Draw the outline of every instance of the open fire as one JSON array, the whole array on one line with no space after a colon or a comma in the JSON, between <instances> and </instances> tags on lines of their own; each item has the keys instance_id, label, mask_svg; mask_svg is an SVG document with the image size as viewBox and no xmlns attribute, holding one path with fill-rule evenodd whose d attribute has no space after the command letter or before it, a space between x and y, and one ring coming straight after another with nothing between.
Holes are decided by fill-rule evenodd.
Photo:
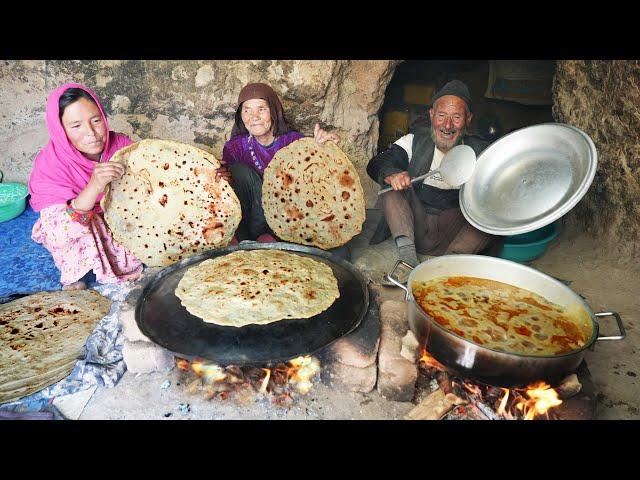
<instances>
[{"instance_id":1,"label":"open fire","mask_svg":"<svg viewBox=\"0 0 640 480\"><path fill-rule=\"evenodd\" d=\"M182 371L195 373L197 378L187 383L186 392L193 394L203 391L205 399L219 398L226 401L230 396L243 397L258 394L272 396L274 403L282 404L292 400L292 392L304 395L310 392L313 386L312 380L320 370L320 361L314 357L305 356L293 359L285 363L281 363L272 368L245 367L231 366L224 367L200 360L189 361L183 358L176 357L176 365Z\"/></svg>"},{"instance_id":2,"label":"open fire","mask_svg":"<svg viewBox=\"0 0 640 480\"><path fill-rule=\"evenodd\" d=\"M435 388L441 390L439 401L434 403L442 410L439 414L441 418L449 414L453 417L481 418L514 420L518 419L531 420L544 417L549 418L550 411L563 403L558 391L543 381L539 381L522 388L510 388L496 387L449 374L444 366L423 349L422 354L418 361L421 371L426 374Z\"/></svg>"}]
</instances>

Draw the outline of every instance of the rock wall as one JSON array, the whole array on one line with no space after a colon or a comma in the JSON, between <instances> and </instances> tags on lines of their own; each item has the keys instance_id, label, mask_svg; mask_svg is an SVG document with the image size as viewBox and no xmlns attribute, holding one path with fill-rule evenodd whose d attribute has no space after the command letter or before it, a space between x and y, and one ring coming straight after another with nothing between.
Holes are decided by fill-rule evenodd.
<instances>
[{"instance_id":1,"label":"rock wall","mask_svg":"<svg viewBox=\"0 0 640 480\"><path fill-rule=\"evenodd\" d=\"M364 169L368 160L376 153L379 127L378 113L397 61L304 61L288 60L230 61L56 61L0 61L0 169L5 173L5 181L27 182L35 155L48 141L44 112L47 95L57 86L68 81L82 83L93 89L102 100L110 120L111 129L127 134L135 140L150 138L174 139L195 145L221 157L223 145L230 135L237 96L240 90L246 83L260 81L270 84L281 97L287 117L303 135L312 135L315 122L342 136L341 145L358 169L367 197L367 206L374 206L377 186L368 177Z\"/></svg>"},{"instance_id":2,"label":"rock wall","mask_svg":"<svg viewBox=\"0 0 640 480\"><path fill-rule=\"evenodd\" d=\"M574 232L586 231L601 241L603 248L618 250L622 253L635 255L640 254L640 128L640 61L598 61L573 60L569 61L558 61L553 86L554 107L553 114L556 121L571 124L585 131L595 143L598 153L598 168L593 184L585 196L567 217L567 223Z\"/></svg>"}]
</instances>

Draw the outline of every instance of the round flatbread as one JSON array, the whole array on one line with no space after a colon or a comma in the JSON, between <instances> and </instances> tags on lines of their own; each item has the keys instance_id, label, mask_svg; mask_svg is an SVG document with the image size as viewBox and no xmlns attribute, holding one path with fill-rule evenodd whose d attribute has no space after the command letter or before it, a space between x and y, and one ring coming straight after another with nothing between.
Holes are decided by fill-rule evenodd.
<instances>
[{"instance_id":1,"label":"round flatbread","mask_svg":"<svg viewBox=\"0 0 640 480\"><path fill-rule=\"evenodd\" d=\"M213 259L206 260L188 270L178 284L175 293L189 312L209 323L226 326L240 327L251 324L266 324L285 319L300 319L312 317L329 308L340 295L337 282L330 267L325 264L307 257L276 250L253 250L249 251L238 251Z\"/></svg>"},{"instance_id":2,"label":"round flatbread","mask_svg":"<svg viewBox=\"0 0 640 480\"><path fill-rule=\"evenodd\" d=\"M143 140L118 151L110 160L126 165L126 171L121 179L111 182L101 202L105 219L116 241L130 249L141 261L149 266L166 266L204 251L225 246L230 242L241 218L241 207L238 199L228 182L223 179L215 181L215 172L221 165L213 155L195 147L180 142L160 140Z\"/></svg>"},{"instance_id":3,"label":"round flatbread","mask_svg":"<svg viewBox=\"0 0 640 480\"><path fill-rule=\"evenodd\" d=\"M357 172L345 153L332 142L327 142L322 146L318 145L313 138L302 138L292 143L277 152L265 170L264 175L262 195L262 204L267 222L276 235L284 240L300 244L311 245L326 249L334 248L343 245L360 232L365 218L365 206L364 193Z\"/></svg>"},{"instance_id":4,"label":"round flatbread","mask_svg":"<svg viewBox=\"0 0 640 480\"><path fill-rule=\"evenodd\" d=\"M86 341L98 322L109 312L111 301L93 290L69 290L65 291L42 292L0 305L0 403L11 401L33 393L55 383L65 377L72 371Z\"/></svg>"}]
</instances>

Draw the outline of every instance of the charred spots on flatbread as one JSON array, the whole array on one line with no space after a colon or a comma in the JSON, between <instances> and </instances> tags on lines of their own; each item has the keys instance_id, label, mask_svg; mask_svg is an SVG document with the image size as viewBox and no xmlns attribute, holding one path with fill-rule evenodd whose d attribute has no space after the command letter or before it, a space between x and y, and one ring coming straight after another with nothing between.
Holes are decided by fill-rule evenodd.
<instances>
[{"instance_id":1,"label":"charred spots on flatbread","mask_svg":"<svg viewBox=\"0 0 640 480\"><path fill-rule=\"evenodd\" d=\"M341 176L339 181L340 185L346 187L350 187L354 184L354 180L351 176L348 170L344 170Z\"/></svg>"},{"instance_id":2,"label":"charred spots on flatbread","mask_svg":"<svg viewBox=\"0 0 640 480\"><path fill-rule=\"evenodd\" d=\"M295 205L290 205L286 207L286 212L288 219L294 219L296 220L305 218L303 212L298 209Z\"/></svg>"},{"instance_id":3,"label":"charred spots on flatbread","mask_svg":"<svg viewBox=\"0 0 640 480\"><path fill-rule=\"evenodd\" d=\"M283 186L286 188L293 183L294 179L293 176L288 173L285 173L283 177Z\"/></svg>"},{"instance_id":4,"label":"charred spots on flatbread","mask_svg":"<svg viewBox=\"0 0 640 480\"><path fill-rule=\"evenodd\" d=\"M341 195L342 199L346 201L347 200L349 199L351 195L346 191L342 191Z\"/></svg>"},{"instance_id":5,"label":"charred spots on flatbread","mask_svg":"<svg viewBox=\"0 0 640 480\"><path fill-rule=\"evenodd\" d=\"M164 208L166 206L168 199L168 198L167 194L163 194L161 198L159 200L160 206L161 204Z\"/></svg>"},{"instance_id":6,"label":"charred spots on flatbread","mask_svg":"<svg viewBox=\"0 0 640 480\"><path fill-rule=\"evenodd\" d=\"M181 238L175 234L174 225L192 223L183 236L190 245L198 238L204 241L201 226L216 221L224 222L226 227L209 245L216 247L227 245L240 219L240 207L235 194L224 179L214 183L215 170L220 165L213 156L187 144L158 140L145 140L138 143L138 148L145 154L115 153L123 163L136 166L127 169L126 179L129 186L125 188L126 196L113 189L106 205L105 219L110 227L114 227L114 239L141 256L150 251L154 252L154 260L145 263L151 266L171 265L176 257L168 255L173 251L174 238ZM143 195L147 184L165 190L151 199ZM210 214L202 207L210 198L218 202L215 214ZM144 213L135 225L125 216L135 209ZM201 176L181 174L181 165ZM140 239L131 233L136 228L144 233ZM135 176L142 169L147 170L148 176ZM167 201L164 206L161 194L167 194ZM158 160L151 169L150 159ZM164 163L176 168L163 169ZM121 210L124 202L128 212ZM157 228L151 236L150 228ZM143 243L150 245L148 249L144 248ZM130 209L125 202L133 204Z\"/></svg>"}]
</instances>

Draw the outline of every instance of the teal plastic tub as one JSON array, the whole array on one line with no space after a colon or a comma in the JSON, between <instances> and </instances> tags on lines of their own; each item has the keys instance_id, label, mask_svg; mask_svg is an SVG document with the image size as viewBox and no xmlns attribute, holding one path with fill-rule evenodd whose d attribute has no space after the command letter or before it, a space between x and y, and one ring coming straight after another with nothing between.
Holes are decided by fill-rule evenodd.
<instances>
[{"instance_id":1,"label":"teal plastic tub","mask_svg":"<svg viewBox=\"0 0 640 480\"><path fill-rule=\"evenodd\" d=\"M545 227L523 234L511 236L507 237L499 257L510 260L522 263L531 261L538 258L543 255L546 251L550 242L554 240L558 235L558 224L555 222Z\"/></svg>"},{"instance_id":2,"label":"teal plastic tub","mask_svg":"<svg viewBox=\"0 0 640 480\"><path fill-rule=\"evenodd\" d=\"M26 209L26 199L28 195L28 189L26 185L18 183L0 183L0 222L4 222L12 219L20 215Z\"/></svg>"}]
</instances>

